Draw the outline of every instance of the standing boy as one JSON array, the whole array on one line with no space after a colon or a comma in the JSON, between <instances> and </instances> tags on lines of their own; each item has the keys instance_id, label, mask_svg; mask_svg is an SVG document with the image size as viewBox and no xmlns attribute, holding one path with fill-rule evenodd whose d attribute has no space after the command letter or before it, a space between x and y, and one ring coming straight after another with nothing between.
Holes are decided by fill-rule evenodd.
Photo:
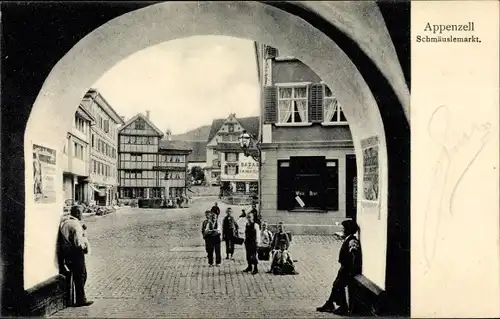
<instances>
[{"instance_id":1,"label":"standing boy","mask_svg":"<svg viewBox=\"0 0 500 319\"><path fill-rule=\"evenodd\" d=\"M221 232L218 221L215 215L209 211L204 212L209 218L203 222L202 227L202 232L206 247L207 255L209 266L213 266L213 255L215 251L216 262L216 266L219 267L221 263L221 255L220 248L221 236Z\"/></svg>"},{"instance_id":2,"label":"standing boy","mask_svg":"<svg viewBox=\"0 0 500 319\"><path fill-rule=\"evenodd\" d=\"M233 259L234 249L235 244L234 240L238 233L238 226L232 214L232 210L229 206L226 211L226 215L223 220L222 233L222 237L226 244L226 259Z\"/></svg>"},{"instance_id":3,"label":"standing boy","mask_svg":"<svg viewBox=\"0 0 500 319\"><path fill-rule=\"evenodd\" d=\"M247 223L245 229L245 246L246 256L248 267L243 272L252 272L252 274L257 274L258 272L257 248L260 243L260 231L259 224L255 223L253 214L249 213L247 216Z\"/></svg>"}]
</instances>

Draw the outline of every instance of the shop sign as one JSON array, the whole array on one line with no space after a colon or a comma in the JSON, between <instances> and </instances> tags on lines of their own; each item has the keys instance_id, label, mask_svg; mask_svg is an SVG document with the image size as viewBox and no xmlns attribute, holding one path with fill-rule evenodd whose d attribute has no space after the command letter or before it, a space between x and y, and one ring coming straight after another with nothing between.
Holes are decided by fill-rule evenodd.
<instances>
[{"instance_id":1,"label":"shop sign","mask_svg":"<svg viewBox=\"0 0 500 319\"><path fill-rule=\"evenodd\" d=\"M252 179L257 180L259 175L259 166L258 162L252 161L243 161L239 163L238 179L239 178Z\"/></svg>"}]
</instances>

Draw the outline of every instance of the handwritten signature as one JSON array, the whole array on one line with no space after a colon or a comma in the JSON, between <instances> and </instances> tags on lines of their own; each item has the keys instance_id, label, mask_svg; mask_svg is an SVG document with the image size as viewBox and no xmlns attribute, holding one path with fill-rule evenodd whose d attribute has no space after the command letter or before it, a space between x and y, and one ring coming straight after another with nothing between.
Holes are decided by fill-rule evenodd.
<instances>
[{"instance_id":1,"label":"handwritten signature","mask_svg":"<svg viewBox=\"0 0 500 319\"><path fill-rule=\"evenodd\" d=\"M432 114L428 124L428 132L430 137L440 148L440 154L433 169L433 179L431 185L431 191L424 217L424 252L427 269L430 267L434 259L437 242L437 238L443 213L447 212L451 216L453 216L453 205L456 192L465 175L473 164L487 143L491 130L491 122L486 122L479 125L475 124L464 130L462 128L458 134L453 130L459 125L452 118L450 111L447 106L441 105Z\"/></svg>"}]
</instances>

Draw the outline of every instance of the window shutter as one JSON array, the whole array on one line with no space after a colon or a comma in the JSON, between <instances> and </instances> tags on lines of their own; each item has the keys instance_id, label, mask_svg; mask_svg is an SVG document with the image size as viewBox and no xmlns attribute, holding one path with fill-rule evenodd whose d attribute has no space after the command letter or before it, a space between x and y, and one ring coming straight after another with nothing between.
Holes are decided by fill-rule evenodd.
<instances>
[{"instance_id":1,"label":"window shutter","mask_svg":"<svg viewBox=\"0 0 500 319\"><path fill-rule=\"evenodd\" d=\"M238 175L239 173L239 167L240 166L236 165L235 175Z\"/></svg>"},{"instance_id":2,"label":"window shutter","mask_svg":"<svg viewBox=\"0 0 500 319\"><path fill-rule=\"evenodd\" d=\"M237 153L236 154L236 162L240 161L239 160L239 155L241 154Z\"/></svg>"},{"instance_id":3,"label":"window shutter","mask_svg":"<svg viewBox=\"0 0 500 319\"><path fill-rule=\"evenodd\" d=\"M272 124L277 122L277 88L273 86L266 86L268 87L264 87L264 124Z\"/></svg>"},{"instance_id":4,"label":"window shutter","mask_svg":"<svg viewBox=\"0 0 500 319\"><path fill-rule=\"evenodd\" d=\"M312 84L309 88L309 118L312 123L317 123L323 121L323 84Z\"/></svg>"}]
</instances>

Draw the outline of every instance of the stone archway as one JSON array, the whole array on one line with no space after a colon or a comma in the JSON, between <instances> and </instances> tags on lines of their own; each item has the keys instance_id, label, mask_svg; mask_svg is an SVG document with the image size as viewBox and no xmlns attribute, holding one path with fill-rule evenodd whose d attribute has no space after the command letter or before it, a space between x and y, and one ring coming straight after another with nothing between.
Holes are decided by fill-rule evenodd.
<instances>
[{"instance_id":1,"label":"stone archway","mask_svg":"<svg viewBox=\"0 0 500 319\"><path fill-rule=\"evenodd\" d=\"M380 142L380 181L381 199L378 205L358 205L361 226L372 227L373 232L365 231L365 263L369 264L375 260L382 266L377 269L367 269L367 276L385 289L388 295L408 295L402 306L409 305L409 205L408 201L409 185L409 130L408 115L409 95L395 56L391 59L377 55L377 45L385 44L389 46L391 42L375 3L357 4L352 5L329 3L326 8L309 3L295 6L288 4L281 8L256 2L206 3L166 3L152 5L123 15L99 27L77 43L54 67L45 81L32 109L26 128L24 144L24 157L30 164L32 144L40 144L60 151L72 116L85 91L107 70L120 60L137 51L160 42L196 35L223 35L250 39L277 47L307 64L332 88L336 91L351 125L358 162L358 175L362 173L361 141L377 135ZM24 288L28 289L58 274L51 262L53 251L46 248L56 244L52 234L41 240L31 235L39 222L47 223L47 233L51 233L57 225L59 216L57 209L63 199L58 198L54 209L46 207L47 211L54 211L41 217L32 206L32 168L25 163L25 206L22 223L25 235L20 246L35 251L43 251L42 255L24 254L24 269L20 271ZM387 249L377 249L370 245L370 237L381 235ZM33 277L34 270L29 267L35 258L47 260L37 272L42 275ZM49 127L36 119L50 113L54 123L62 123ZM365 41L368 30L377 35L370 41ZM351 17L350 23L341 20L342 15ZM383 216L378 221L369 216ZM328 12L338 12L328 17ZM408 272L401 271L402 265Z\"/></svg>"}]
</instances>

